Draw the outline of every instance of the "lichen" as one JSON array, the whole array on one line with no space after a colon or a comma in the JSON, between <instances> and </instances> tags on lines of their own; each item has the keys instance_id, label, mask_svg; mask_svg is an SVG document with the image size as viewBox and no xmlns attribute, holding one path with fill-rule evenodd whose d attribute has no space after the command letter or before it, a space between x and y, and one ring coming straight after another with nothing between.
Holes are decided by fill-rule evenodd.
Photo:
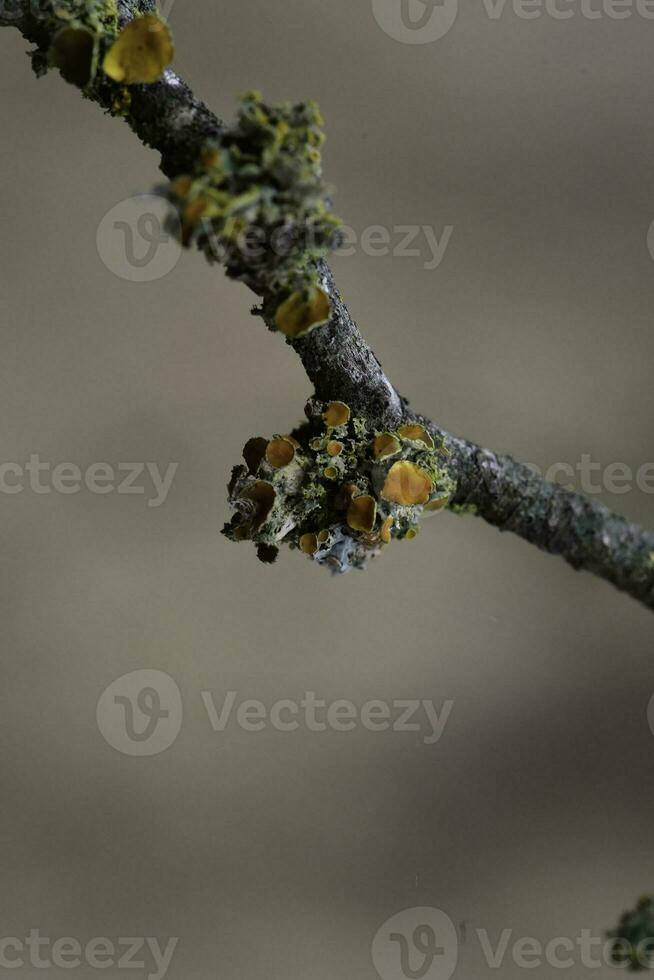
<instances>
[{"instance_id":1,"label":"lichen","mask_svg":"<svg viewBox=\"0 0 654 980\"><path fill-rule=\"evenodd\" d=\"M136 18L125 26L107 52L103 61L103 71L115 81L123 84L150 83L157 81L173 59L174 49L169 27L156 14L147 14Z\"/></svg>"},{"instance_id":2,"label":"lichen","mask_svg":"<svg viewBox=\"0 0 654 980\"><path fill-rule=\"evenodd\" d=\"M447 508L453 513L460 516L467 515L476 515L478 511L477 506L473 503L468 503L458 504L450 503Z\"/></svg>"},{"instance_id":3,"label":"lichen","mask_svg":"<svg viewBox=\"0 0 654 980\"><path fill-rule=\"evenodd\" d=\"M638 902L635 908L624 913L621 917L617 928L609 932L608 936L614 940L611 953L612 963L633 972L644 971L654 968L654 897L644 895Z\"/></svg>"},{"instance_id":4,"label":"lichen","mask_svg":"<svg viewBox=\"0 0 654 980\"><path fill-rule=\"evenodd\" d=\"M150 83L159 79L173 56L172 38L165 22L155 14L138 15L120 31L116 0L40 0L38 13L44 36L51 39L48 45L33 52L32 59L35 72L40 76L50 68L57 68L64 79L89 94L96 91L96 87L116 83L114 96L108 100L109 110L116 115L127 115L131 100L126 85L137 83Z\"/></svg>"},{"instance_id":5,"label":"lichen","mask_svg":"<svg viewBox=\"0 0 654 980\"><path fill-rule=\"evenodd\" d=\"M235 124L216 142L204 146L193 173L178 176L165 190L177 210L181 241L185 246L198 245L211 260L223 263L229 276L247 283L264 300L262 310L269 322L289 338L299 338L330 319L330 301L319 280L316 264L336 244L339 221L331 212L328 191L322 180L320 148L324 140L320 113L314 102L271 105L264 103L259 92L250 91L241 98Z\"/></svg>"},{"instance_id":6,"label":"lichen","mask_svg":"<svg viewBox=\"0 0 654 980\"><path fill-rule=\"evenodd\" d=\"M91 84L97 73L101 54L116 36L118 29L118 16L116 0L40 0L38 12L44 35L50 38L50 45L45 49L38 49L32 53L32 64L37 75L42 75L50 68L58 68L65 80L83 89Z\"/></svg>"},{"instance_id":7,"label":"lichen","mask_svg":"<svg viewBox=\"0 0 654 980\"><path fill-rule=\"evenodd\" d=\"M424 429L418 439L415 431L383 433L368 427L364 420L351 417L350 408L341 402L320 403L312 399L307 408L308 421L288 436L274 435L269 441L259 437L247 441L244 451L245 465L235 467L229 487L229 500L236 514L223 530L230 540L251 540L258 546L266 546L266 561L270 561L270 550L286 544L336 572L365 567L393 538L411 540L417 535L420 518L431 509L442 509L455 493L455 483L448 470L448 454ZM390 457L377 454L381 436L395 440L399 449Z\"/></svg>"}]
</instances>

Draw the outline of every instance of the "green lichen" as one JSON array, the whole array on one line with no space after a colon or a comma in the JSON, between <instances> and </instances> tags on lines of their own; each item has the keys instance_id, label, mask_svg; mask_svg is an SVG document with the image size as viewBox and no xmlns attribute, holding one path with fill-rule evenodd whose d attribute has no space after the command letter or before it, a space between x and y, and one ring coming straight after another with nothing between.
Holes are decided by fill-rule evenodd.
<instances>
[{"instance_id":1,"label":"green lichen","mask_svg":"<svg viewBox=\"0 0 654 980\"><path fill-rule=\"evenodd\" d=\"M476 515L478 511L477 505L473 503L466 503L462 504L449 504L448 509L453 513L460 516L467 515Z\"/></svg>"},{"instance_id":2,"label":"green lichen","mask_svg":"<svg viewBox=\"0 0 654 980\"><path fill-rule=\"evenodd\" d=\"M621 917L617 928L609 932L608 936L614 940L611 955L613 963L632 972L646 971L654 968L654 897L645 895L638 902L635 908L624 913Z\"/></svg>"},{"instance_id":3,"label":"green lichen","mask_svg":"<svg viewBox=\"0 0 654 980\"><path fill-rule=\"evenodd\" d=\"M420 519L428 511L443 508L457 489L447 467L447 453L426 434L430 447L395 432L399 448L392 458L379 458L379 437L389 435L368 428L364 420L352 417L335 426L328 423L339 415L330 411L330 405L338 405L342 415L342 403L322 404L313 400L308 407L309 420L290 436L274 436L269 445L277 445L278 440L289 440L295 450L291 461L277 468L270 463L265 440L250 440L245 449L255 444L261 447L253 466L251 447L247 453L248 465L235 467L229 487L229 500L236 514L223 531L232 541L249 540L265 548L266 561L270 561L270 550L284 544L310 555L311 559L338 572L364 567L393 539L411 539L416 536Z\"/></svg>"},{"instance_id":4,"label":"green lichen","mask_svg":"<svg viewBox=\"0 0 654 980\"><path fill-rule=\"evenodd\" d=\"M97 74L101 56L118 34L118 14L116 0L40 0L38 15L45 32L52 39L47 50L39 49L32 54L33 67L37 75L42 75L50 68L58 68L65 80L83 89L91 86Z\"/></svg>"},{"instance_id":5,"label":"green lichen","mask_svg":"<svg viewBox=\"0 0 654 980\"><path fill-rule=\"evenodd\" d=\"M65 80L81 89L85 96L102 102L111 115L128 117L131 106L130 84L156 82L172 58L173 46L169 28L161 18L154 13L136 17L120 30L116 0L38 0L38 17L44 38L50 39L32 53L32 65L38 77L52 68L58 69Z\"/></svg>"},{"instance_id":6,"label":"green lichen","mask_svg":"<svg viewBox=\"0 0 654 980\"><path fill-rule=\"evenodd\" d=\"M199 245L211 259L223 263L229 276L246 282L264 301L264 311L287 336L300 336L329 317L329 301L320 287L315 263L333 247L339 220L330 212L328 191L323 182L321 169L322 119L315 103L268 105L258 92L249 92L241 97L235 123L217 143L205 145L194 173L176 178L166 190L177 210L183 245Z\"/></svg>"}]
</instances>

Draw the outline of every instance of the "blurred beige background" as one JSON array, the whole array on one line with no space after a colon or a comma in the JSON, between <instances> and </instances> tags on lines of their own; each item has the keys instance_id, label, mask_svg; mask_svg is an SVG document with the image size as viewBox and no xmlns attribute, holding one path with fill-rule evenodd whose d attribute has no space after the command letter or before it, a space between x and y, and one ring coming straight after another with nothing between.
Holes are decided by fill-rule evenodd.
<instances>
[{"instance_id":1,"label":"blurred beige background","mask_svg":"<svg viewBox=\"0 0 654 980\"><path fill-rule=\"evenodd\" d=\"M2 461L24 464L32 453L51 463L178 462L172 489L161 507L148 507L148 494L0 493L4 658L2 680L2 937L137 937L180 938L166 976L181 980L280 978L374 980L371 941L383 922L406 907L437 906L462 928L457 977L473 980L498 975L485 960L474 930L548 940L602 932L643 890L653 889L654 737L646 719L654 682L652 616L632 600L472 518L434 518L414 543L395 544L369 572L336 579L289 553L272 569L218 534L227 514L224 485L247 437L287 429L300 417L309 388L296 356L249 315L250 295L192 254L184 254L168 276L141 284L120 279L98 257L95 231L114 204L158 184L157 155L141 147L122 122L105 117L55 74L36 82L16 31L0 32L2 61ZM555 462L654 463L652 439L654 265L646 240L654 216L653 23L639 16L524 20L508 8L493 21L479 2L461 0L455 26L435 43L403 44L380 29L369 1L177 0L171 12L178 70L221 115L231 117L237 92L256 85L271 99L317 98L327 121L326 175L336 189L335 209L353 227L419 225L454 228L441 265L425 270L430 255L355 255L334 262L344 296L399 389L450 430L545 468ZM200 692L273 702L313 693L329 702L424 698L454 704L440 742L426 746L419 732L245 731L232 720L223 733L213 731ZM125 754L108 745L96 726L96 704L106 686L135 669L164 671L177 683L185 711L180 733L168 750L146 758ZM654 526L654 495L634 489L600 498L635 521ZM12 976L146 977L149 969L40 969L26 964ZM560 977L551 962L526 972L508 950L500 976ZM568 975L612 976L612 970L584 968L577 953ZM437 959L427 980L445 980Z\"/></svg>"}]
</instances>

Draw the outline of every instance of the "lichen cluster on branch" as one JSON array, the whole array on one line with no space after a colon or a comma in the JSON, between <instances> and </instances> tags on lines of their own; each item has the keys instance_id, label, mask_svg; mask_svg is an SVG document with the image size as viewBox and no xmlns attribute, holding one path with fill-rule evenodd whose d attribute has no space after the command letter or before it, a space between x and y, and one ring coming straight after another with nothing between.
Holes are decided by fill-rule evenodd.
<instances>
[{"instance_id":1,"label":"lichen cluster on branch","mask_svg":"<svg viewBox=\"0 0 654 980\"><path fill-rule=\"evenodd\" d=\"M364 567L394 538L409 540L416 536L422 514L444 509L457 489L449 471L447 450L436 442L422 424L404 425L392 432L373 431L363 417L353 417L348 406L341 402L322 404L311 399L306 409L309 421L289 435L276 435L272 439L252 438L244 448L245 465L234 468L228 494L236 515L223 531L231 540L253 540L262 561L274 561L280 544L287 544L337 572Z\"/></svg>"},{"instance_id":2,"label":"lichen cluster on branch","mask_svg":"<svg viewBox=\"0 0 654 980\"><path fill-rule=\"evenodd\" d=\"M46 39L32 53L32 63L38 77L51 68L57 68L65 80L83 90L91 98L109 85L114 89L109 111L123 116L128 112L130 101L129 84L156 82L172 60L174 51L171 34L165 22L156 14L150 13L137 17L120 30L117 0L39 0L31 6L30 12L39 29L39 37Z\"/></svg>"},{"instance_id":3,"label":"lichen cluster on branch","mask_svg":"<svg viewBox=\"0 0 654 980\"><path fill-rule=\"evenodd\" d=\"M331 302L320 286L316 263L333 248L339 221L330 211L328 190L322 180L320 148L324 141L323 120L315 103L267 105L256 90L242 96L234 125L222 135L220 142L205 145L194 173L175 178L167 192L177 210L183 245L198 245L211 260L223 262L230 277L243 281L264 300L265 311L278 329L291 338L299 337L329 320Z\"/></svg>"},{"instance_id":4,"label":"lichen cluster on branch","mask_svg":"<svg viewBox=\"0 0 654 980\"><path fill-rule=\"evenodd\" d=\"M608 510L601 504L542 480L516 461L446 432L413 411L396 390L370 346L365 341L341 297L328 264L322 258L317 262L318 289L305 288L287 296L264 293L261 311L268 326L283 330L300 359L319 399L345 401L369 426L393 432L404 424L422 423L449 452L450 472L458 485L449 510L475 513L490 524L512 532L552 554L560 555L573 567L597 574L654 610L654 535ZM31 58L38 75L55 66L89 98L111 113L122 115L140 140L161 153L161 169L170 181L182 175L196 176L205 147L220 145L228 128L173 71L166 70L173 53L170 31L157 15L154 0L0 0L0 26L15 26L34 47ZM329 322L323 318L329 304Z\"/></svg>"}]
</instances>

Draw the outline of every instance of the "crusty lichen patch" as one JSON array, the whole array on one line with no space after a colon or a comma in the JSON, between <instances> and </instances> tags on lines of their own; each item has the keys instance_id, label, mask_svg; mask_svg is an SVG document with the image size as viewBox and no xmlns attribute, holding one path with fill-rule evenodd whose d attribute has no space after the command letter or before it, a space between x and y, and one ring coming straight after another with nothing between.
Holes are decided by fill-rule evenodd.
<instances>
[{"instance_id":1,"label":"crusty lichen patch","mask_svg":"<svg viewBox=\"0 0 654 980\"><path fill-rule=\"evenodd\" d=\"M246 464L235 467L229 487L229 499L235 514L223 531L231 540L252 540L257 546L258 554L265 545L265 561L270 561L275 549L284 543L337 572L363 567L395 538L410 540L417 535L419 521L423 514L444 508L456 490L448 465L448 452L421 426L404 426L391 433L372 430L363 418L353 417L348 406L336 401L325 405L312 401L308 407L309 420L291 436L275 435L268 441L260 437L249 440L243 450Z\"/></svg>"},{"instance_id":2,"label":"crusty lichen patch","mask_svg":"<svg viewBox=\"0 0 654 980\"><path fill-rule=\"evenodd\" d=\"M245 282L264 300L264 310L271 325L291 339L299 338L330 320L330 300L319 280L316 264L336 243L335 233L340 221L330 212L328 191L322 180L320 148L323 142L322 119L315 102L271 105L264 102L260 93L251 90L241 98L235 123L221 138L219 143L205 145L194 172L174 179L166 190L178 213L183 245L199 245L211 259L223 263L229 276Z\"/></svg>"}]
</instances>

